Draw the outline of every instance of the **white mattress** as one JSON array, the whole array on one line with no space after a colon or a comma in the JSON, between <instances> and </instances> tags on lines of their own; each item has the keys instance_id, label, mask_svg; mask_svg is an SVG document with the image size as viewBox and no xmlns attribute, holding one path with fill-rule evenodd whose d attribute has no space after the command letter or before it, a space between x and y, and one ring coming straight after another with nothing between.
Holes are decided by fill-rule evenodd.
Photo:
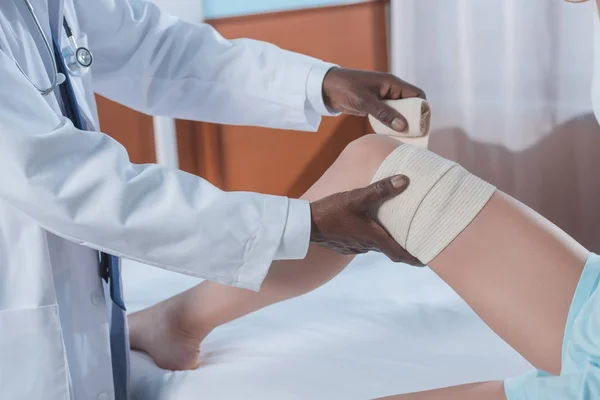
<instances>
[{"instance_id":1,"label":"white mattress","mask_svg":"<svg viewBox=\"0 0 600 400\"><path fill-rule=\"evenodd\" d=\"M456 294L429 270L396 265L376 253L359 258L334 280L315 292L271 307L233 322L214 331L205 341L202 348L202 366L195 371L175 372L160 370L144 354L132 354L132 388L135 400L242 399L248 400L341 399L366 399L476 381L507 378L528 370L532 367L490 330L481 321ZM135 310L167 297L195 284L197 280L143 266L129 264L123 272L129 310Z\"/></svg>"}]
</instances>

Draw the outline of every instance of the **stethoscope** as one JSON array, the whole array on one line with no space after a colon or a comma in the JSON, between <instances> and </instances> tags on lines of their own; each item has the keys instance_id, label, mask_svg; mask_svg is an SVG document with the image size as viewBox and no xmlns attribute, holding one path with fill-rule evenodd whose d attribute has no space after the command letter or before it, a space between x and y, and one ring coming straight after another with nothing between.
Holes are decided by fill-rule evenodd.
<instances>
[{"instance_id":1,"label":"stethoscope","mask_svg":"<svg viewBox=\"0 0 600 400\"><path fill-rule=\"evenodd\" d=\"M81 77L87 73L93 62L93 56L89 49L78 46L66 18L63 18L63 26L69 42L69 46L62 50L62 55L64 59L66 67L70 75L77 77ZM21 72L38 91L44 96L46 96L53 92L58 86L66 81L64 74L58 72L58 68L51 45L43 30L32 6L29 0L23 0L34 21L38 31L42 37L51 62L52 68L51 85L47 88L41 88L35 84L17 63L17 66Z\"/></svg>"}]
</instances>

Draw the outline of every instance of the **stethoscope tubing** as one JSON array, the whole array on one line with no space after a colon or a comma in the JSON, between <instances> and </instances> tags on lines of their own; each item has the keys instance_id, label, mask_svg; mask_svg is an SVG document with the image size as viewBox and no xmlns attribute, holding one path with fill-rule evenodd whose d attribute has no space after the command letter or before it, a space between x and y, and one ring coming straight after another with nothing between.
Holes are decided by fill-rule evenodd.
<instances>
[{"instance_id":1,"label":"stethoscope tubing","mask_svg":"<svg viewBox=\"0 0 600 400\"><path fill-rule=\"evenodd\" d=\"M52 67L51 80L51 84L48 88L44 89L35 84L23 70L17 62L16 64L18 68L21 72L38 91L44 96L46 96L53 92L60 83L58 69L55 58L48 39L45 34L41 25L29 0L23 0L33 19L37 29L39 33L43 39Z\"/></svg>"},{"instance_id":2,"label":"stethoscope tubing","mask_svg":"<svg viewBox=\"0 0 600 400\"><path fill-rule=\"evenodd\" d=\"M42 96L46 96L53 92L59 85L65 82L66 78L63 74L58 72L58 66L50 42L45 34L40 22L35 13L35 11L29 0L22 0L33 19L37 29L43 40L47 52L51 62L52 71L50 75L51 81L49 88L42 88L35 84L29 76L25 72L17 62L15 63L20 71L35 88L39 91ZM84 74L87 69L91 66L93 57L89 49L82 47L78 47L73 36L73 34L67 22L66 18L63 18L63 26L70 42L71 42L73 55L78 68L81 68L83 72L79 74L68 65L67 70L74 76L80 76Z\"/></svg>"}]
</instances>

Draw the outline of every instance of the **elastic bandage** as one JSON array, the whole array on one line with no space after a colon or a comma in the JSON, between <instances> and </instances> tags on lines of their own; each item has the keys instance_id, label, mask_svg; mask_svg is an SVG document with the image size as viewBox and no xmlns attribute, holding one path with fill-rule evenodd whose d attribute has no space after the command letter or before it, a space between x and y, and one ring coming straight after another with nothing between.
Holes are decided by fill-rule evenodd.
<instances>
[{"instance_id":1,"label":"elastic bandage","mask_svg":"<svg viewBox=\"0 0 600 400\"><path fill-rule=\"evenodd\" d=\"M401 174L405 175L411 180L408 188L401 194L381 205L377 215L379 221L400 245L426 265L442 251L472 222L489 200L496 190L494 186L473 175L456 163L445 159L431 152L403 143L386 158L377 171L371 182L375 182L390 176Z\"/></svg>"},{"instance_id":2,"label":"elastic bandage","mask_svg":"<svg viewBox=\"0 0 600 400\"><path fill-rule=\"evenodd\" d=\"M408 99L390 100L386 100L385 103L402 114L408 123L408 127L406 131L401 133L395 131L383 124L372 116L369 116L369 120L375 133L392 137L415 146L427 149L429 141L429 133L431 121L431 110L429 104L426 100L419 98L406 98Z\"/></svg>"}]
</instances>

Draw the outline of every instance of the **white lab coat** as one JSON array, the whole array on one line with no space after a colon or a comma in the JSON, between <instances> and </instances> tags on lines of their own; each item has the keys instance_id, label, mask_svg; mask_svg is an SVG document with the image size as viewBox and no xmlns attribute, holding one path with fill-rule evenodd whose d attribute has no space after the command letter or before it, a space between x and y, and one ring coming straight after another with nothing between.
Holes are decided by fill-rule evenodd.
<instances>
[{"instance_id":1,"label":"white lab coat","mask_svg":"<svg viewBox=\"0 0 600 400\"><path fill-rule=\"evenodd\" d=\"M49 86L50 61L43 42L21 0L1 0L0 13L0 398L9 400L113 399L113 388L107 307L99 271L97 249L171 270L245 288L258 289L273 259L302 258L307 253L309 229L309 207L305 201L247 193L225 193L195 176L159 165L132 165L124 148L103 133L79 131L62 115L55 95L42 97L15 65L15 60L33 81L43 88ZM61 22L64 11L80 45L88 45L95 57L91 73L82 78L72 78L78 102L87 118L98 124L93 91L144 113L205 121L311 130L317 127L321 114L327 114L321 95L321 83L330 65L315 59L287 52L268 44L247 40L226 41L207 25L192 25L162 14L154 5L136 0L31 0L49 40L52 32L66 42Z\"/></svg>"}]
</instances>

